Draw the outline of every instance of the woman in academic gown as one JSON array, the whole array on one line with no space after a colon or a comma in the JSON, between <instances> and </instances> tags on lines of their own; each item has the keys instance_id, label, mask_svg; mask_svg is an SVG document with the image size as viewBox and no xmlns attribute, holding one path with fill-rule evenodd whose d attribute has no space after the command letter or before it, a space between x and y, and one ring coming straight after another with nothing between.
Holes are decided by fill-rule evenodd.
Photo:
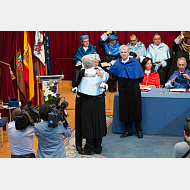
<instances>
[{"instance_id":1,"label":"woman in academic gown","mask_svg":"<svg viewBox=\"0 0 190 190\"><path fill-rule=\"evenodd\" d=\"M109 77L109 74L105 72L101 67L95 67L95 61L93 57L89 55L87 55L82 58L82 62L85 68L80 71L78 79L78 83L76 103L76 118L78 122L76 128L79 133L81 137L86 139L86 144L83 151L79 148L78 152L81 154L86 154L90 155L94 153L100 154L102 150L102 140L103 136L106 136L107 132L106 122L105 107L105 98L104 87L108 85L106 83ZM92 75L93 76L89 77L85 77L86 70L88 70L88 75L91 71ZM102 74L98 74L98 72L101 73Z\"/></svg>"},{"instance_id":2,"label":"woman in academic gown","mask_svg":"<svg viewBox=\"0 0 190 190\"><path fill-rule=\"evenodd\" d=\"M142 85L148 86L151 85L155 85L153 86L158 87L160 84L160 78L158 72L155 71L152 64L152 59L148 57L147 57L145 58L144 58L141 65L142 67L142 69L144 73L144 78L141 84Z\"/></svg>"}]
</instances>

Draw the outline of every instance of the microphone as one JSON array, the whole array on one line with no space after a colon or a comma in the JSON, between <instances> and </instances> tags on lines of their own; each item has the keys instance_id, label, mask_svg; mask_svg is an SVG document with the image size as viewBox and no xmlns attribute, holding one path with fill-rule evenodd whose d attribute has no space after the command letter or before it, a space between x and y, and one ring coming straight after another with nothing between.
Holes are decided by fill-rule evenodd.
<instances>
[{"instance_id":1,"label":"microphone","mask_svg":"<svg viewBox=\"0 0 190 190\"><path fill-rule=\"evenodd\" d=\"M53 61L51 62L57 65L61 68L62 72L62 78L63 76L63 70L62 66L59 65Z\"/></svg>"}]
</instances>

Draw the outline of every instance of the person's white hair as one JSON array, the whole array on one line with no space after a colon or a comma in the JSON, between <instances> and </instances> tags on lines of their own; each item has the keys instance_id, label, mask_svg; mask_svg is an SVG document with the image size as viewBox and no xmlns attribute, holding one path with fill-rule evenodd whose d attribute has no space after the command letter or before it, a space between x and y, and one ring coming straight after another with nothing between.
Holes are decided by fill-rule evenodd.
<instances>
[{"instance_id":1,"label":"person's white hair","mask_svg":"<svg viewBox=\"0 0 190 190\"><path fill-rule=\"evenodd\" d=\"M87 67L87 68L91 68L95 66L95 60L92 56L88 55L86 55L82 57L82 61L83 65Z\"/></svg>"},{"instance_id":2,"label":"person's white hair","mask_svg":"<svg viewBox=\"0 0 190 190\"><path fill-rule=\"evenodd\" d=\"M121 52L121 50L125 50L129 53L130 53L130 49L129 46L125 45L121 45L119 49L119 52Z\"/></svg>"},{"instance_id":3,"label":"person's white hair","mask_svg":"<svg viewBox=\"0 0 190 190\"><path fill-rule=\"evenodd\" d=\"M179 58L178 57L177 64L178 66L178 61L180 60L184 60L185 61L185 65L187 65L186 59L183 57Z\"/></svg>"}]
</instances>

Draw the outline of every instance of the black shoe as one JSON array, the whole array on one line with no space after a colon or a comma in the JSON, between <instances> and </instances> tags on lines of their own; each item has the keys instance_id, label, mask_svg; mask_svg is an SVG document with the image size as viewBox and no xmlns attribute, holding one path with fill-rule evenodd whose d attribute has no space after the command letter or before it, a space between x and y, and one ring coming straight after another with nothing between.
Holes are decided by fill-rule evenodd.
<instances>
[{"instance_id":1,"label":"black shoe","mask_svg":"<svg viewBox=\"0 0 190 190\"><path fill-rule=\"evenodd\" d=\"M130 133L126 131L123 135L120 136L120 138L124 138L128 136L132 136L132 133Z\"/></svg>"},{"instance_id":2,"label":"black shoe","mask_svg":"<svg viewBox=\"0 0 190 190\"><path fill-rule=\"evenodd\" d=\"M110 92L112 93L115 92L114 88L112 88L114 87L110 88Z\"/></svg>"},{"instance_id":3,"label":"black shoe","mask_svg":"<svg viewBox=\"0 0 190 190\"><path fill-rule=\"evenodd\" d=\"M95 147L94 149L94 153L99 154L101 154L102 150L102 148L96 149Z\"/></svg>"},{"instance_id":4,"label":"black shoe","mask_svg":"<svg viewBox=\"0 0 190 190\"><path fill-rule=\"evenodd\" d=\"M86 152L85 150L81 150L77 152L80 154L87 155L93 155L93 152Z\"/></svg>"},{"instance_id":5,"label":"black shoe","mask_svg":"<svg viewBox=\"0 0 190 190\"><path fill-rule=\"evenodd\" d=\"M138 138L143 138L143 136L142 132L138 132Z\"/></svg>"},{"instance_id":6,"label":"black shoe","mask_svg":"<svg viewBox=\"0 0 190 190\"><path fill-rule=\"evenodd\" d=\"M75 150L79 151L83 150L82 147L83 146L79 146L75 148L77 149Z\"/></svg>"}]
</instances>

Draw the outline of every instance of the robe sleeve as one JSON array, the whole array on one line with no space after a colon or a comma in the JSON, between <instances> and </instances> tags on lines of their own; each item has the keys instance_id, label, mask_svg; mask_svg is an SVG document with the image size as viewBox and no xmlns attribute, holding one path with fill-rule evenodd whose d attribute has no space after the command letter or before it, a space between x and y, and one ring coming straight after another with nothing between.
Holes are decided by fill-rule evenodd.
<instances>
[{"instance_id":1,"label":"robe sleeve","mask_svg":"<svg viewBox=\"0 0 190 190\"><path fill-rule=\"evenodd\" d=\"M79 73L78 79L77 82L77 88L80 83L82 79L83 76L84 78L85 69L82 69Z\"/></svg>"}]
</instances>

